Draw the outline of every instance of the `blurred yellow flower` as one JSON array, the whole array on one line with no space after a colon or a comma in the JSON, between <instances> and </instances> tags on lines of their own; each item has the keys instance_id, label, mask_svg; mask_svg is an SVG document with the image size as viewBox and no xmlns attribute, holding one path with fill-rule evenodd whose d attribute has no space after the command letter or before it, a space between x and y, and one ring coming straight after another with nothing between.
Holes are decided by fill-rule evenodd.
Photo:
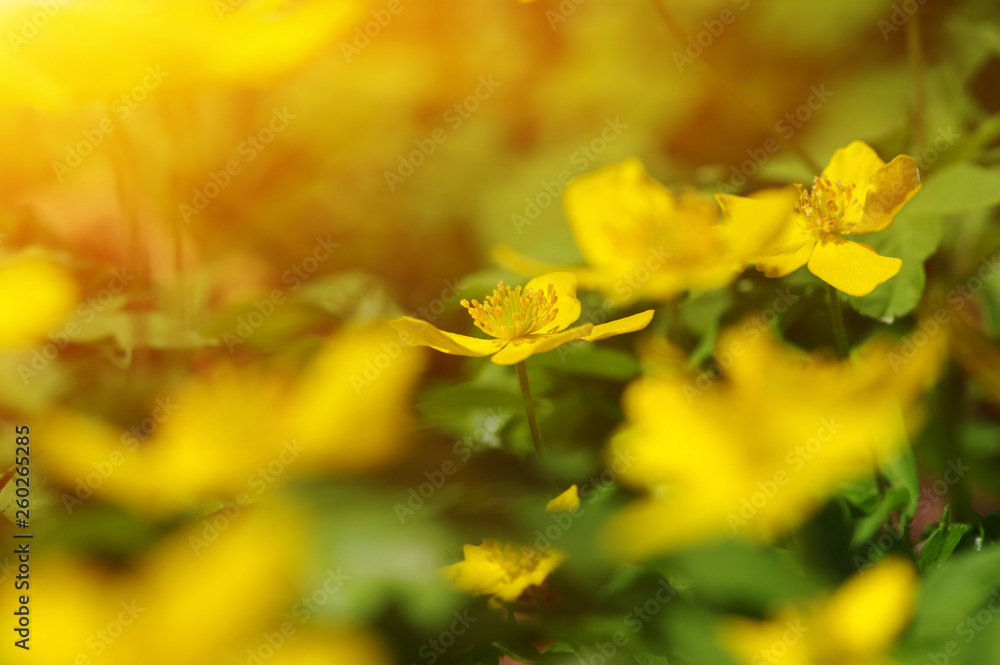
<instances>
[{"instance_id":1,"label":"blurred yellow flower","mask_svg":"<svg viewBox=\"0 0 1000 665\"><path fill-rule=\"evenodd\" d=\"M495 339L483 339L442 331L427 322L410 317L402 317L390 322L405 341L416 346L427 346L449 354L480 357L492 354L492 362L503 365L516 364L534 354L548 351L569 342L580 340L595 341L643 329L652 319L653 309L600 325L585 324L568 329L580 316L581 306L576 296L577 278L571 273L555 272L533 279L524 287L509 288L501 282L491 296L487 296L484 303L463 300L461 304L468 310L476 326Z\"/></svg>"},{"instance_id":2,"label":"blurred yellow flower","mask_svg":"<svg viewBox=\"0 0 1000 665\"><path fill-rule=\"evenodd\" d=\"M801 524L842 482L871 472L875 461L905 445L907 431L919 422L918 400L941 364L946 346L943 336L930 338L925 346L908 352L902 363L896 346L876 339L859 348L850 360L840 361L818 354L807 354L785 345L748 323L725 330L718 341L717 356L725 377L692 376L670 365L636 381L627 388L623 400L628 426L612 439L612 453L633 461L620 474L624 482L645 489L649 494L613 519L606 534L607 548L622 557L637 558L703 541L736 535L764 542Z\"/></svg>"},{"instance_id":3,"label":"blurred yellow flower","mask_svg":"<svg viewBox=\"0 0 1000 665\"><path fill-rule=\"evenodd\" d=\"M173 534L134 561L128 569L112 569L46 550L34 551L35 541L25 540L33 563L25 602L16 593L5 593L0 598L0 609L8 617L25 605L30 619L29 652L14 646L14 639L5 639L0 646L0 657L4 663L90 663L94 665L170 664L209 665L226 662L243 662L246 649L262 641L264 633L295 600L291 592L298 580L303 544L302 530L290 514L289 507L261 506L235 514L217 513ZM208 539L207 547L195 550L191 539Z\"/></svg>"},{"instance_id":4,"label":"blurred yellow flower","mask_svg":"<svg viewBox=\"0 0 1000 665\"><path fill-rule=\"evenodd\" d=\"M377 467L396 457L406 441L406 400L422 364L419 354L405 352L387 328L349 330L329 340L295 381L281 374L219 364L204 375L193 377L175 391L155 399L149 417L121 429L95 418L70 413L51 419L51 425L36 440L37 450L49 473L66 487L61 502L70 513L93 493L158 515L193 508L213 499L235 500L242 507L285 478L325 472L350 473Z\"/></svg>"},{"instance_id":5,"label":"blurred yellow flower","mask_svg":"<svg viewBox=\"0 0 1000 665\"><path fill-rule=\"evenodd\" d=\"M87 102L131 104L136 90L143 100L151 89L163 84L183 89L267 84L313 57L356 17L360 5L352 0L288 2L284 0L249 0L244 2L183 0L95 0L87 2L0 3L0 30L9 46L0 51L0 78L5 82L0 95L0 105L26 105L52 112Z\"/></svg>"},{"instance_id":6,"label":"blurred yellow flower","mask_svg":"<svg viewBox=\"0 0 1000 665\"><path fill-rule=\"evenodd\" d=\"M741 619L732 620L724 629L724 642L741 663L752 665L765 662L775 665L882 665L893 661L887 657L887 652L911 618L916 594L916 574L911 564L901 559L888 559L851 578L830 597L805 608L791 607L783 609L772 620L756 621Z\"/></svg>"},{"instance_id":7,"label":"blurred yellow flower","mask_svg":"<svg viewBox=\"0 0 1000 665\"><path fill-rule=\"evenodd\" d=\"M474 595L492 595L490 605L496 607L503 602L514 602L530 586L542 584L546 577L564 561L565 555L560 551L553 549L541 552L529 546L520 546L513 543L487 539L480 546L464 545L464 561L444 567L441 572L461 590Z\"/></svg>"},{"instance_id":8,"label":"blurred yellow flower","mask_svg":"<svg viewBox=\"0 0 1000 665\"><path fill-rule=\"evenodd\" d=\"M21 347L29 345L62 321L71 313L78 299L77 287L67 271L54 263L37 258L19 257L0 268L0 348Z\"/></svg>"},{"instance_id":9,"label":"blurred yellow flower","mask_svg":"<svg viewBox=\"0 0 1000 665\"><path fill-rule=\"evenodd\" d=\"M749 261L770 277L781 277L807 264L810 272L837 289L853 296L864 296L897 273L902 265L901 259L881 256L870 246L844 237L872 233L888 228L899 211L921 188L917 162L909 156L899 155L886 165L866 143L855 141L835 153L821 175L815 178L811 190L797 184L794 190L765 190L750 197L718 194L717 198L727 219L744 222L771 211L777 203L782 203L788 213L782 233Z\"/></svg>"},{"instance_id":10,"label":"blurred yellow flower","mask_svg":"<svg viewBox=\"0 0 1000 665\"><path fill-rule=\"evenodd\" d=\"M564 492L554 499L548 502L546 506L546 511L551 512L575 512L580 506L580 502L577 485L573 484Z\"/></svg>"},{"instance_id":11,"label":"blurred yellow flower","mask_svg":"<svg viewBox=\"0 0 1000 665\"><path fill-rule=\"evenodd\" d=\"M658 301L667 300L688 289L709 290L729 284L751 256L759 252L779 231L787 216L786 210L775 204L755 215L719 224L719 208L712 199L689 189L678 195L649 177L640 161L633 158L577 178L566 188L564 203L567 219L587 267L558 267L578 276L581 287L600 291L616 303L627 304L639 299ZM502 265L522 273L537 274L553 267L521 256L509 247L503 246L494 249L494 259Z\"/></svg>"}]
</instances>

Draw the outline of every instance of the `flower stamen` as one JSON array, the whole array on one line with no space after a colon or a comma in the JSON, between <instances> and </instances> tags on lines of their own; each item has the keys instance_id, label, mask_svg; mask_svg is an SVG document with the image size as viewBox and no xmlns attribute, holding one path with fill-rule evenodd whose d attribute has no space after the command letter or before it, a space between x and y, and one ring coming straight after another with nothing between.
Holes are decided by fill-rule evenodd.
<instances>
[{"instance_id":1,"label":"flower stamen","mask_svg":"<svg viewBox=\"0 0 1000 665\"><path fill-rule=\"evenodd\" d=\"M473 299L471 303L463 298L461 305L467 309L476 326L492 337L508 340L529 335L539 331L554 320L558 312L556 305L557 298L554 286L549 284L547 290L535 289L522 290L521 285L513 288L508 287L501 281L491 295L486 297L483 303Z\"/></svg>"},{"instance_id":2,"label":"flower stamen","mask_svg":"<svg viewBox=\"0 0 1000 665\"><path fill-rule=\"evenodd\" d=\"M843 184L839 181L831 182L827 175L814 177L814 182L811 190L806 190L804 186L797 184L795 186L799 194L799 199L795 206L795 211L806 217L820 232L835 233L840 230L843 219L854 207L859 205L858 199L852 198L853 192L853 186Z\"/></svg>"}]
</instances>

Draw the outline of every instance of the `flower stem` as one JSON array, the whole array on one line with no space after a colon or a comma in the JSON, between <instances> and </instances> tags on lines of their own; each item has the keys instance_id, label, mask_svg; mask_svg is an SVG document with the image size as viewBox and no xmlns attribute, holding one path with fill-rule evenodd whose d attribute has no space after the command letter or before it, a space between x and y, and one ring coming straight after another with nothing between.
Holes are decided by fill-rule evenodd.
<instances>
[{"instance_id":1,"label":"flower stem","mask_svg":"<svg viewBox=\"0 0 1000 665\"><path fill-rule=\"evenodd\" d=\"M848 345L846 331L841 307L838 296L838 292L836 288L828 284L827 287L828 302L838 355L842 358L846 358L848 354Z\"/></svg>"},{"instance_id":2,"label":"flower stem","mask_svg":"<svg viewBox=\"0 0 1000 665\"><path fill-rule=\"evenodd\" d=\"M523 397L526 415L536 452L539 456L543 454L544 449L534 410L534 404L531 394L525 361L516 363L517 372Z\"/></svg>"}]
</instances>

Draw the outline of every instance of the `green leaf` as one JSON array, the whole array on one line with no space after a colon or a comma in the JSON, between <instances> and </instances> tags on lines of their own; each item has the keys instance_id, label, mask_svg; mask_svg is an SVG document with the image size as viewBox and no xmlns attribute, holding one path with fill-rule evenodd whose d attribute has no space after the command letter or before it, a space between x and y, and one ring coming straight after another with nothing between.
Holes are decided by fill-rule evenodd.
<instances>
[{"instance_id":1,"label":"green leaf","mask_svg":"<svg viewBox=\"0 0 1000 665\"><path fill-rule=\"evenodd\" d=\"M919 504L920 496L920 487L916 462L911 448L907 444L894 457L880 460L879 466L882 473L890 483L893 488L905 489L908 494L908 499L900 515L900 524L905 526L909 524L915 514ZM900 412L899 417L902 425L902 416ZM902 426L901 430L906 431Z\"/></svg>"},{"instance_id":2,"label":"green leaf","mask_svg":"<svg viewBox=\"0 0 1000 665\"><path fill-rule=\"evenodd\" d=\"M1000 169L989 169L968 163L958 163L933 173L919 192L903 209L915 217L928 217L969 213L991 207L1000 203Z\"/></svg>"},{"instance_id":3,"label":"green leaf","mask_svg":"<svg viewBox=\"0 0 1000 665\"><path fill-rule=\"evenodd\" d=\"M956 626L964 621L981 606L1000 583L1000 544L978 550L967 550L950 558L940 566L927 571L921 589L914 622L907 635L908 641L919 645L928 645L956 638ZM923 663L926 659L927 646L920 650L924 660L914 661Z\"/></svg>"},{"instance_id":4,"label":"green leaf","mask_svg":"<svg viewBox=\"0 0 1000 665\"><path fill-rule=\"evenodd\" d=\"M940 522L927 541L922 551L920 562L921 569L938 568L951 556L961 539L972 527L968 524L949 524L950 508L946 506Z\"/></svg>"},{"instance_id":5,"label":"green leaf","mask_svg":"<svg viewBox=\"0 0 1000 665\"><path fill-rule=\"evenodd\" d=\"M887 522L893 511L907 504L910 497L909 490L902 488L888 490L874 511L857 522L851 544L852 547L858 547L872 539L882 526Z\"/></svg>"},{"instance_id":6,"label":"green leaf","mask_svg":"<svg viewBox=\"0 0 1000 665\"><path fill-rule=\"evenodd\" d=\"M686 328L700 336L699 343L692 353L691 362L694 366L698 365L710 356L713 352L722 316L729 310L733 303L733 298L729 291L725 289L698 294L692 293L680 306L680 318Z\"/></svg>"},{"instance_id":7,"label":"green leaf","mask_svg":"<svg viewBox=\"0 0 1000 665\"><path fill-rule=\"evenodd\" d=\"M598 347L583 341L583 343L565 345L551 352L540 354L533 357L532 361L536 367L544 367L572 374L624 381L631 379L640 374L641 366L632 354L619 349Z\"/></svg>"},{"instance_id":8,"label":"green leaf","mask_svg":"<svg viewBox=\"0 0 1000 665\"><path fill-rule=\"evenodd\" d=\"M873 512L876 508L878 504L879 494L877 485L873 476L869 475L867 477L856 479L842 485L839 492L842 497L853 506L867 514Z\"/></svg>"},{"instance_id":9,"label":"green leaf","mask_svg":"<svg viewBox=\"0 0 1000 665\"><path fill-rule=\"evenodd\" d=\"M846 303L862 315L881 320L889 320L906 315L915 309L923 294L926 281L923 262L936 251L941 240L942 223L940 217L915 214L909 207L912 201L897 216L892 225L884 231L855 237L857 241L869 244L882 256L901 258L903 263L899 273L874 289L869 295L861 297L844 296Z\"/></svg>"}]
</instances>

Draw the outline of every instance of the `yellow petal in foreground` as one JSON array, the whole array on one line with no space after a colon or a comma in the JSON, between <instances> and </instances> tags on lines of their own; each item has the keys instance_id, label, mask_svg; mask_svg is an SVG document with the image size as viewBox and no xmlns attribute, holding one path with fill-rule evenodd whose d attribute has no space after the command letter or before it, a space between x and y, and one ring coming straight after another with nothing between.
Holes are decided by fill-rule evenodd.
<instances>
[{"instance_id":1,"label":"yellow petal in foreground","mask_svg":"<svg viewBox=\"0 0 1000 665\"><path fill-rule=\"evenodd\" d=\"M297 474L316 473L345 474L366 471L383 466L400 456L408 444L408 407L411 394L424 363L422 353L399 343L397 337L387 325L381 325L343 330L328 339L315 356L307 363L284 402L282 425L285 437L294 438L303 450L294 470Z\"/></svg>"},{"instance_id":2,"label":"yellow petal in foreground","mask_svg":"<svg viewBox=\"0 0 1000 665\"><path fill-rule=\"evenodd\" d=\"M633 461L618 477L646 494L612 519L602 540L609 554L618 558L639 559L704 542L734 537L766 543L800 525L846 482L871 472L874 461L894 454L921 424L921 397L935 378L944 356L945 335L936 336L918 350L908 349L909 361L900 363L901 344L874 338L857 349L851 358L842 361L820 353L806 353L777 340L767 329L753 326L753 318L720 333L716 358L726 358L723 376L713 377L688 373L669 360L678 356L658 350L655 358L667 358L667 367L657 368L628 386L622 399L627 425L611 440L610 453Z\"/></svg>"},{"instance_id":3,"label":"yellow petal in foreground","mask_svg":"<svg viewBox=\"0 0 1000 665\"><path fill-rule=\"evenodd\" d=\"M223 362L201 375L193 376L150 402L147 416L137 416L132 426L120 427L90 416L73 413L51 414L48 425L35 440L38 454L52 478L65 486L60 500L68 511L73 512L93 494L159 517L197 508L217 498L245 504L290 478L306 475L355 473L369 470L396 459L408 442L406 404L423 362L419 353L398 343L388 327L344 331L328 340L297 377L250 367L235 367ZM97 474L95 464L109 472Z\"/></svg>"},{"instance_id":4,"label":"yellow petal in foreground","mask_svg":"<svg viewBox=\"0 0 1000 665\"><path fill-rule=\"evenodd\" d=\"M732 618L723 629L722 641L741 664L756 665L762 662L785 663L792 665L884 665L889 662L888 652L912 616L916 589L916 575L912 565L900 559L888 559L851 578L828 598L815 601L811 605L786 607L769 620L759 621Z\"/></svg>"},{"instance_id":5,"label":"yellow petal in foreground","mask_svg":"<svg viewBox=\"0 0 1000 665\"><path fill-rule=\"evenodd\" d=\"M66 270L53 263L35 258L21 258L0 267L0 348L21 347L29 346L64 320L70 315L78 299L77 287Z\"/></svg>"},{"instance_id":6,"label":"yellow petal in foreground","mask_svg":"<svg viewBox=\"0 0 1000 665\"><path fill-rule=\"evenodd\" d=\"M86 653L95 665L168 665L172 664L205 665L244 661L246 648L256 647L279 615L296 602L292 590L302 564L303 533L292 506L260 505L250 509L236 507L199 519L169 535L123 567L98 567L92 559L71 557L64 548L33 551L30 608L31 629L30 658L8 638L0 642L0 663L76 663ZM0 611L10 618L18 605L18 594L0 594ZM59 639L38 639L45 634Z\"/></svg>"}]
</instances>

